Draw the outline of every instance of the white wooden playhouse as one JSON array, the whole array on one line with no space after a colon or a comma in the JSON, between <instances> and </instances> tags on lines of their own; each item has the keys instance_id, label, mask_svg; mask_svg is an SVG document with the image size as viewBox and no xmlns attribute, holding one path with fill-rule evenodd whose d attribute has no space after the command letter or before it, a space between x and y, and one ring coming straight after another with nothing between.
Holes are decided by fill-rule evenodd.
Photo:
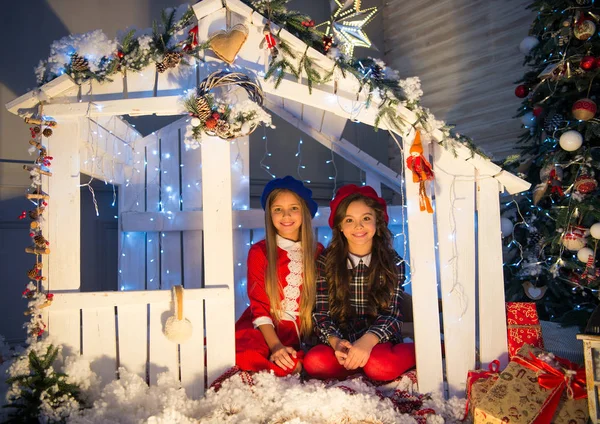
<instances>
[{"instance_id":1,"label":"white wooden playhouse","mask_svg":"<svg viewBox=\"0 0 600 424\"><path fill-rule=\"evenodd\" d=\"M248 136L231 142L204 135L199 150L185 149L187 116L143 139L120 115L185 115L181 95L215 70L233 68L257 78L266 94L267 108L366 172L366 182L380 191L381 183L404 196L405 205L390 208L393 231L408 223L408 240L397 241L400 255L409 242L418 379L421 392L441 391L451 395L464 393L466 374L479 360L484 366L496 358L507 363L499 199L500 192L519 193L530 186L459 144L453 153L434 141L442 139L439 131L431 134L434 142L423 145L433 164L436 180L427 190L435 196L435 215L418 211L418 185L403 180L402 173L388 168L340 137L348 118L373 126L377 108L356 108L364 99L364 92L357 96L357 83L352 76L315 87L310 96L303 79L286 77L278 88L263 78L266 56L260 46L266 19L238 0L204 0L194 5L201 41L217 31L244 22L250 32L232 68L206 51L199 66L180 66L157 75L153 65L142 72L101 84L91 81L78 86L67 76L62 76L6 105L11 112L25 117L38 112L39 102L44 102L43 113L58 120L58 126L46 145L54 159L51 178L45 177L44 190L52 197L44 225L53 250L46 260L47 288L56 295L53 304L45 310L49 334L65 345L67 352L83 354L93 360L93 369L110 382L120 366L149 377L149 384L155 384L158 372L169 371L179 378L191 397L200 397L209 383L234 364L234 331L235 307L245 308L245 260L249 244L262 238L263 211L249 209L249 179L247 162L249 157ZM80 293L80 172L120 185L119 292ZM172 285L185 285L184 314L194 325L193 339L181 345L172 344L163 334L164 321L172 314ZM323 69L331 69L334 63L283 29L278 36L310 55ZM314 224L320 241L327 245L329 208L321 208ZM408 152L416 130L409 124L403 133L396 134ZM417 123L417 116L400 105L397 112L409 123ZM442 356L438 297L442 299L444 352Z\"/></svg>"}]
</instances>

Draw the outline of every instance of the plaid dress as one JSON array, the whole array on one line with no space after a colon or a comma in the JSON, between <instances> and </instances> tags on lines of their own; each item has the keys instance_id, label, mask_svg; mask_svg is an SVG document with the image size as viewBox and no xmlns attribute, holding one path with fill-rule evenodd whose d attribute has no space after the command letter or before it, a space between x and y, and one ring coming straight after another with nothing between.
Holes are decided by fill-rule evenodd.
<instances>
[{"instance_id":1,"label":"plaid dress","mask_svg":"<svg viewBox=\"0 0 600 424\"><path fill-rule=\"evenodd\" d=\"M350 300L354 313L348 324L348 328L343 332L339 325L329 314L329 301L328 284L326 280L325 265L326 252L317 259L316 303L313 317L317 333L321 341L328 345L328 338L333 335L353 343L367 332L373 333L380 339L380 343L390 342L395 343L402 343L401 331L403 319L401 301L403 293L402 286L405 280L405 264L401 257L394 251L398 283L395 287L389 307L378 311L378 315L374 317L367 315L367 305L368 299L366 291L368 283L367 278L368 268L361 260L358 265L351 269L350 294ZM351 264L349 258L347 263Z\"/></svg>"}]
</instances>

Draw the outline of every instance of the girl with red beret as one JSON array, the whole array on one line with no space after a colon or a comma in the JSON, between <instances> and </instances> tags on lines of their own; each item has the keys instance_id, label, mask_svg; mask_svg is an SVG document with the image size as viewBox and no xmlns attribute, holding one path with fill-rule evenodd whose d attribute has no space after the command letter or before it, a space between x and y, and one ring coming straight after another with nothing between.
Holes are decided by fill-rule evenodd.
<instances>
[{"instance_id":1,"label":"girl with red beret","mask_svg":"<svg viewBox=\"0 0 600 424\"><path fill-rule=\"evenodd\" d=\"M236 363L242 370L251 371L272 370L278 377L301 371L301 362L304 352L300 349L304 338L312 333L312 314L315 298L315 259L324 248L314 241L311 219L315 216L318 206L312 198L312 191L290 176L269 181L265 187L261 199L261 204L265 212L266 239L252 245L249 251L247 263L248 269L247 287L250 305L236 324Z\"/></svg>"},{"instance_id":2,"label":"girl with red beret","mask_svg":"<svg viewBox=\"0 0 600 424\"><path fill-rule=\"evenodd\" d=\"M414 344L404 344L401 332L403 322L402 307L403 283L405 279L404 262L395 251L392 244L392 235L387 225L388 219L386 202L369 186L346 185L341 187L330 204L331 208L329 224L332 229L332 242L317 260L316 303L313 317L317 333L323 344L317 345L308 352L304 360L304 368L310 376L323 379L330 378L342 379L362 369L366 376L373 380L382 381L394 380L404 372L416 365Z\"/></svg>"}]
</instances>

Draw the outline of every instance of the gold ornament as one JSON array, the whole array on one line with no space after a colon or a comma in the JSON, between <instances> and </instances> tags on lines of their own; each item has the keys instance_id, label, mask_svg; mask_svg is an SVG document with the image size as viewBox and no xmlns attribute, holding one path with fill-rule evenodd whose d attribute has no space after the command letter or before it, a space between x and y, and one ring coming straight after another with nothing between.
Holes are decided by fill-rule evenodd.
<instances>
[{"instance_id":1,"label":"gold ornament","mask_svg":"<svg viewBox=\"0 0 600 424\"><path fill-rule=\"evenodd\" d=\"M355 47L363 47L370 48L372 44L370 40L363 30L364 26L371 22L378 10L375 6L361 10L361 0L347 0L343 2L339 0L335 0L338 7L329 20L316 26L315 28L325 27L325 36L332 36L340 51L345 54L352 57Z\"/></svg>"},{"instance_id":2,"label":"gold ornament","mask_svg":"<svg viewBox=\"0 0 600 424\"><path fill-rule=\"evenodd\" d=\"M233 64L237 55L247 39L249 29L244 24L237 24L227 31L223 30L216 32L210 36L209 45L217 57L229 64Z\"/></svg>"},{"instance_id":3,"label":"gold ornament","mask_svg":"<svg viewBox=\"0 0 600 424\"><path fill-rule=\"evenodd\" d=\"M591 119L595 116L597 109L596 103L592 100L588 98L584 98L577 101L573 104L572 111L573 117L578 120L583 121L587 121Z\"/></svg>"}]
</instances>

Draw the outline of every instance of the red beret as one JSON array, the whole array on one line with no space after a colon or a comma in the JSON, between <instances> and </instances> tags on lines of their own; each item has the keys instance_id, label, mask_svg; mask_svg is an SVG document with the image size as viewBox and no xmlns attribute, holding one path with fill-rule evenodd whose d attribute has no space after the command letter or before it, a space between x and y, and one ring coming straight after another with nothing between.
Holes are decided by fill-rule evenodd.
<instances>
[{"instance_id":1,"label":"red beret","mask_svg":"<svg viewBox=\"0 0 600 424\"><path fill-rule=\"evenodd\" d=\"M384 218L386 224L390 221L387 212L387 205L384 199L378 196L376 191L371 186L364 186L360 187L353 184L349 184L341 187L337 192L335 197L331 200L330 205L331 212L329 218L329 226L333 228L335 214L339 205L344 199L353 194L357 193L375 200L382 206Z\"/></svg>"}]
</instances>

